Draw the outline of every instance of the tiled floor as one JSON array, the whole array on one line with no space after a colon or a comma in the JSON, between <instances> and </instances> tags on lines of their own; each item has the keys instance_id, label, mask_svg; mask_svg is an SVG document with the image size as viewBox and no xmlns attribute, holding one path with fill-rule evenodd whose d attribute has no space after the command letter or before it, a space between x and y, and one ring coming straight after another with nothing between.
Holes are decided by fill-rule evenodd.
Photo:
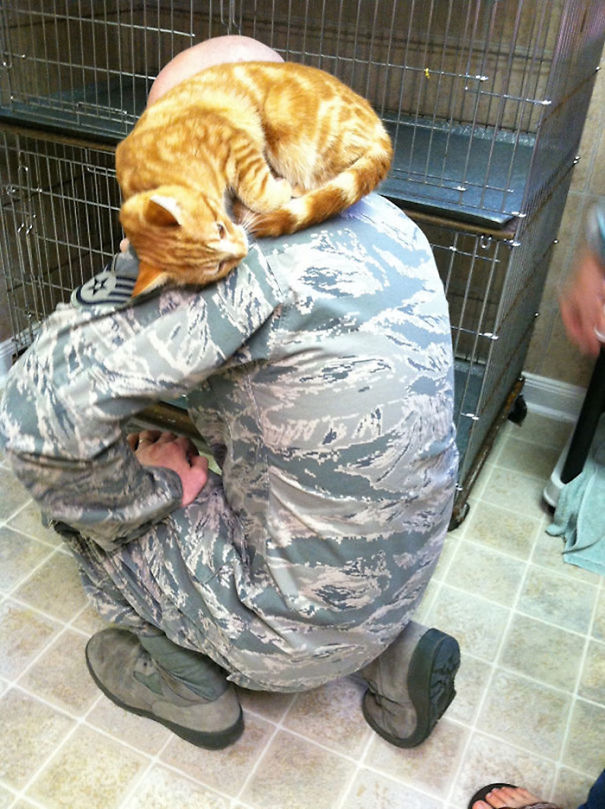
<instances>
[{"instance_id":1,"label":"tiled floor","mask_svg":"<svg viewBox=\"0 0 605 809\"><path fill-rule=\"evenodd\" d=\"M47 809L387 809L464 809L473 789L496 779L521 783L574 809L605 762L605 589L602 578L561 562L561 541L544 534L549 516L541 504L541 491L563 444L568 427L530 413L522 427L506 424L472 494L469 518L447 538L445 551L422 606L421 619L456 635L464 652L456 699L426 744L409 752L391 747L366 727L359 708L360 689L348 679L298 696L242 694L247 729L238 743L223 752L208 752L190 746L156 724L121 711L96 690L85 669L83 650L87 637L101 625L82 595L74 564L56 536L41 527L35 510L4 464L0 466L0 809L35 807Z\"/></svg>"}]
</instances>

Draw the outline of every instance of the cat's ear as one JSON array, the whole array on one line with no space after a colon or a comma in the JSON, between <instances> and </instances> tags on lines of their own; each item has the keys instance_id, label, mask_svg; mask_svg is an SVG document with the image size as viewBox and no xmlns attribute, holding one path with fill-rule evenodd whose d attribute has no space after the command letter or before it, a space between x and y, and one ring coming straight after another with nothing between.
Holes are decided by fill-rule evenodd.
<instances>
[{"instance_id":1,"label":"cat's ear","mask_svg":"<svg viewBox=\"0 0 605 809\"><path fill-rule=\"evenodd\" d=\"M162 227L176 227L182 225L182 213L178 201L172 197L157 194L153 194L148 200L145 209L145 218L150 224Z\"/></svg>"}]
</instances>

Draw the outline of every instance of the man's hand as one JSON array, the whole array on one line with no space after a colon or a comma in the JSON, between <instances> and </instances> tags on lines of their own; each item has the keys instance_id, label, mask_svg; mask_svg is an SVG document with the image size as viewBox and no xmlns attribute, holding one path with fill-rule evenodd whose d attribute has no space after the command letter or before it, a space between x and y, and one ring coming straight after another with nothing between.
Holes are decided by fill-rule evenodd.
<instances>
[{"instance_id":1,"label":"man's hand","mask_svg":"<svg viewBox=\"0 0 605 809\"><path fill-rule=\"evenodd\" d=\"M579 255L574 269L559 298L562 319L569 339L583 352L594 355L598 354L602 343L595 331L599 332L605 343L605 278L604 269L591 251L585 249Z\"/></svg>"},{"instance_id":2,"label":"man's hand","mask_svg":"<svg viewBox=\"0 0 605 809\"><path fill-rule=\"evenodd\" d=\"M127 436L127 442L139 461L142 465L168 468L176 472L180 476L183 492L181 504L185 506L193 502L206 483L208 475L208 462L206 458L199 455L197 448L189 439L183 436L178 437L173 433L156 430L145 430L139 433L132 433Z\"/></svg>"}]
</instances>

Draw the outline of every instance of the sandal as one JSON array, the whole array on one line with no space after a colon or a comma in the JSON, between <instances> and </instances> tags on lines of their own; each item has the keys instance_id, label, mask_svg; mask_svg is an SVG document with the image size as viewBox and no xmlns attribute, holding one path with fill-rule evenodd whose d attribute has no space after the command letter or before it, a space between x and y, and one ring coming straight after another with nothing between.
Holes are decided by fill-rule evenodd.
<instances>
[{"instance_id":1,"label":"sandal","mask_svg":"<svg viewBox=\"0 0 605 809\"><path fill-rule=\"evenodd\" d=\"M517 789L517 786L509 783L491 783L478 790L471 798L468 805L468 809L472 809L474 803L480 800L485 801L487 796L492 790L505 787L509 787L513 789ZM561 809L557 805L547 802L537 801L522 808L525 809ZM503 807L500 809L508 809L507 807Z\"/></svg>"}]
</instances>

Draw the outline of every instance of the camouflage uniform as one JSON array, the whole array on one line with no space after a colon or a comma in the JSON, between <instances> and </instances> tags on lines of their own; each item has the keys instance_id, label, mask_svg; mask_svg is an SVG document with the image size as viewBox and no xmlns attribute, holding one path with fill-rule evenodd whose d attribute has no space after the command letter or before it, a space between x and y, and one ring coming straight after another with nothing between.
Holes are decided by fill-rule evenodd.
<instances>
[{"instance_id":1,"label":"camouflage uniform","mask_svg":"<svg viewBox=\"0 0 605 809\"><path fill-rule=\"evenodd\" d=\"M167 288L131 300L124 291L136 273L136 258L124 254L115 261L117 273L127 279L105 298L109 303L86 306L60 305L10 374L0 422L5 448L14 470L46 516L75 529L68 542L80 566L86 590L102 616L144 636L162 632L178 645L204 653L226 669L232 682L256 689L291 691L310 688L356 670L374 658L401 632L421 598L438 558L450 515L458 467L452 422L453 364L447 304L428 243L417 227L389 202L372 194L337 219L295 235L254 243L245 262L218 283L203 289ZM190 415L220 463L222 475L212 475L192 506L180 507L180 479L168 469L142 467L124 441L123 422L151 402L186 396Z\"/></svg>"}]
</instances>

